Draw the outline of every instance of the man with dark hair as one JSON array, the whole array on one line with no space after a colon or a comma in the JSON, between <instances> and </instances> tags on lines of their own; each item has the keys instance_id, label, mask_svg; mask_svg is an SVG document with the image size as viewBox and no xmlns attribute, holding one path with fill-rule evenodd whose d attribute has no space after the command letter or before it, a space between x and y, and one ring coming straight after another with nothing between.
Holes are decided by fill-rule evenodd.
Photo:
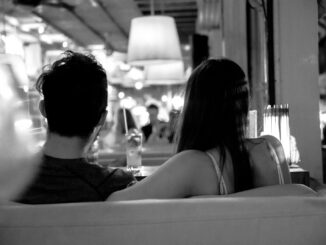
<instances>
[{"instance_id":1,"label":"man with dark hair","mask_svg":"<svg viewBox=\"0 0 326 245\"><path fill-rule=\"evenodd\" d=\"M100 201L104 201L113 192L125 188L135 180L132 174L116 169L105 168L97 164L91 163L86 159L88 151L106 118L107 96L107 77L103 68L93 57L70 51L66 51L63 58L59 59L50 67L41 74L36 83L36 88L43 95L44 100L40 101L40 111L47 120L48 130L47 138L43 148L43 160L38 173L32 183L18 199L18 202L31 204Z\"/></svg>"},{"instance_id":2,"label":"man with dark hair","mask_svg":"<svg viewBox=\"0 0 326 245\"><path fill-rule=\"evenodd\" d=\"M142 131L144 135L145 141L145 142L150 143L160 143L162 142L167 143L167 139L165 133L166 127L167 127L166 123L159 120L158 117L159 110L158 106L154 104L149 104L151 105L147 106L147 111L149 115L149 123L141 128Z\"/></svg>"}]
</instances>

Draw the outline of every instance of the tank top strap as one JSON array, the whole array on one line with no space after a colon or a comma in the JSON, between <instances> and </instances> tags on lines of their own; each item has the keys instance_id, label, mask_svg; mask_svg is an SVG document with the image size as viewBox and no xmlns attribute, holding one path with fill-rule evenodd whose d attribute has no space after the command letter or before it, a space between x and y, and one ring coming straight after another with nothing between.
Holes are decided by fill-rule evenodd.
<instances>
[{"instance_id":1,"label":"tank top strap","mask_svg":"<svg viewBox=\"0 0 326 245\"><path fill-rule=\"evenodd\" d=\"M213 164L217 177L217 178L219 182L219 193L220 195L224 195L228 194L228 190L224 180L223 175L219 167L217 159L218 154L214 154L215 151L217 151L217 149L214 149L206 151L206 153L210 158Z\"/></svg>"}]
</instances>

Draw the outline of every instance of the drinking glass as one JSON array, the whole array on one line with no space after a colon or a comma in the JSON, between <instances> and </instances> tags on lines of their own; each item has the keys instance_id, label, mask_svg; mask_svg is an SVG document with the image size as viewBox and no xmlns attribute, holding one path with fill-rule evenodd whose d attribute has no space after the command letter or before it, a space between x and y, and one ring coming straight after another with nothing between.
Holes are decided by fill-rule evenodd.
<instances>
[{"instance_id":1,"label":"drinking glass","mask_svg":"<svg viewBox=\"0 0 326 245\"><path fill-rule=\"evenodd\" d=\"M141 168L141 164L142 138L142 134L139 132L133 131L126 134L126 145L127 165L127 171L132 171L130 172L136 173L140 172Z\"/></svg>"}]
</instances>

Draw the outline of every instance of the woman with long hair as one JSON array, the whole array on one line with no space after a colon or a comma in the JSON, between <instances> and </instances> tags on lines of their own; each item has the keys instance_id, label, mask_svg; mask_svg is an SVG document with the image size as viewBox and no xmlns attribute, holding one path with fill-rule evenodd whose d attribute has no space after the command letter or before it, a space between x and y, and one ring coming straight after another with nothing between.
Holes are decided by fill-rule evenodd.
<instances>
[{"instance_id":1,"label":"woman with long hair","mask_svg":"<svg viewBox=\"0 0 326 245\"><path fill-rule=\"evenodd\" d=\"M102 130L102 140L103 148L107 148L120 149L124 148L126 137L125 138L126 132L124 118L124 111L125 109L126 120L128 131L138 131L137 126L132 114L130 110L128 109L119 108L116 110L115 117L115 121L113 125L111 130L104 135L103 135L106 131Z\"/></svg>"},{"instance_id":2,"label":"woman with long hair","mask_svg":"<svg viewBox=\"0 0 326 245\"><path fill-rule=\"evenodd\" d=\"M246 190L261 186L278 184L279 178L271 173L271 179L264 180L261 176L260 167L270 163L271 159L275 165L279 164L284 173L283 183L290 183L290 177L282 148L278 141L272 137L250 140L246 139L247 118L249 107L249 86L242 69L234 61L223 59L212 59L205 61L194 70L187 83L184 106L179 123L179 128L177 138L177 153L160 167L155 173L129 188L112 194L108 200L118 200L152 198L179 198L200 195L222 195ZM265 175L269 175L267 166L266 171Z\"/></svg>"}]
</instances>

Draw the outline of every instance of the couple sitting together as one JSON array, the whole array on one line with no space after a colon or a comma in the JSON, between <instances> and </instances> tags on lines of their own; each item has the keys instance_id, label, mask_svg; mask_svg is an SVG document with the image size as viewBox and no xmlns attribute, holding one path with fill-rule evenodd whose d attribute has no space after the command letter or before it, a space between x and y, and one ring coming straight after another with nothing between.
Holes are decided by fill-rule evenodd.
<instances>
[{"instance_id":1,"label":"couple sitting together","mask_svg":"<svg viewBox=\"0 0 326 245\"><path fill-rule=\"evenodd\" d=\"M48 133L43 149L42 161L33 180L15 201L23 203L34 204L142 199L155 198L181 198L202 195L224 195L253 189L257 187L291 182L288 168L281 145L276 139L270 136L257 139L245 139L249 101L249 86L242 69L233 61L226 59L210 59L205 61L194 70L187 83L184 106L180 118L177 131L177 153L161 166L155 173L137 183L131 173L118 169L107 168L87 161L86 155L94 139L98 134L102 124L105 120L108 97L107 88L108 84L106 73L100 64L91 56L66 50L63 57L45 70L37 80L36 88L44 96L39 106L42 114L48 121ZM278 166L279 172L272 171ZM274 195L272 191L266 194ZM278 192L277 186L273 191Z\"/></svg>"}]
</instances>

